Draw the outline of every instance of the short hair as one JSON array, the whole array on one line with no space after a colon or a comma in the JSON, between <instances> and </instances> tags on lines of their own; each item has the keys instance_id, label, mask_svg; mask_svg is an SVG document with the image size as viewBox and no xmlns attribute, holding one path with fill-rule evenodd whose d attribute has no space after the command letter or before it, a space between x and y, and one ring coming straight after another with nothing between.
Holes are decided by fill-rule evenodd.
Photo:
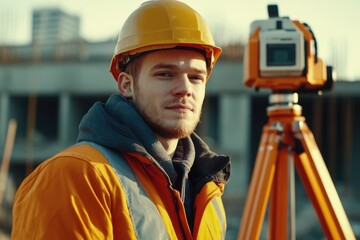
<instances>
[{"instance_id":1,"label":"short hair","mask_svg":"<svg viewBox=\"0 0 360 240\"><path fill-rule=\"evenodd\" d=\"M124 70L124 72L125 72L131 75L135 81L138 77L141 69L142 60L145 54L139 54L141 55L134 57L136 58L131 59L131 60L126 66Z\"/></svg>"}]
</instances>

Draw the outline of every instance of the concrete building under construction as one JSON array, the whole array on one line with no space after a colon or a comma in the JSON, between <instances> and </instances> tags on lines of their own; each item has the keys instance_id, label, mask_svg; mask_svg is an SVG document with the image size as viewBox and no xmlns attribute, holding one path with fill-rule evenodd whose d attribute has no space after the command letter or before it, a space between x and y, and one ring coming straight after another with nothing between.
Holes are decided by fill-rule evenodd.
<instances>
[{"instance_id":1,"label":"concrete building under construction","mask_svg":"<svg viewBox=\"0 0 360 240\"><path fill-rule=\"evenodd\" d=\"M91 43L80 38L56 40L45 43L37 40L40 30L34 29L33 42L27 45L17 46L0 46L0 152L3 153L9 120L14 118L17 122L17 128L6 191L6 196L2 202L0 218L0 229L11 230L11 207L14 192L26 175L43 161L64 148L75 143L78 131L77 127L82 117L95 101L105 101L110 94L117 92L117 86L108 70L116 39ZM212 147L232 157L233 172L224 199L226 206L229 210L229 231L237 231L243 205L263 125L267 122L266 109L270 92L263 90L258 92L243 86L242 65L243 46L239 45L223 46L224 52L214 70L207 86L207 96L205 100L202 118L197 131ZM338 79L332 90L320 96L313 94L300 94L300 101L306 121L312 130L333 179L340 192L340 197L345 200L344 206L352 223L360 225L359 211L354 211L353 199L359 199L360 179L357 174L360 170L360 125L360 81L349 82ZM41 21L35 19L44 17L42 11L34 12L34 21ZM304 235L314 229L312 225L307 228L303 226ZM299 187L299 198L306 196ZM78 20L72 17L75 30ZM228 236L231 240L235 233L229 232ZM60 11L55 14L65 14Z\"/></svg>"}]
</instances>

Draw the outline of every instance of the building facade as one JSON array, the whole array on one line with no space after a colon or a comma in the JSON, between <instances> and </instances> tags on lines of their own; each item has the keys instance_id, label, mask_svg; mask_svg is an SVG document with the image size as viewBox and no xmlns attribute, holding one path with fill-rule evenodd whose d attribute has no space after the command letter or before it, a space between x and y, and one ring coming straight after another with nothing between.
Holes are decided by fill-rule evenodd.
<instances>
[{"instance_id":1,"label":"building facade","mask_svg":"<svg viewBox=\"0 0 360 240\"><path fill-rule=\"evenodd\" d=\"M80 38L80 20L79 16L69 14L65 12L58 8L41 8L33 11L32 16L32 44L55 44L63 42L67 42L77 40Z\"/></svg>"}]
</instances>

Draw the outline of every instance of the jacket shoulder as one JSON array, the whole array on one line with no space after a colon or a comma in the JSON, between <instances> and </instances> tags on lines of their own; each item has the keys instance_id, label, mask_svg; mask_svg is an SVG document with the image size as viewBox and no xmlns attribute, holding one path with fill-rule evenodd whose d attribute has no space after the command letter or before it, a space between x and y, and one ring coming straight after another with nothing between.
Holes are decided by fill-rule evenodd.
<instances>
[{"instance_id":1,"label":"jacket shoulder","mask_svg":"<svg viewBox=\"0 0 360 240\"><path fill-rule=\"evenodd\" d=\"M40 164L22 183L16 193L13 211L13 228L12 233L13 239L36 239L79 239L74 237L81 235L81 239L88 239L92 238L105 239L106 235L112 236L111 219L111 206L114 198L119 195L119 189L116 176L104 157L95 149L88 145L76 145L66 149ZM72 228L64 228L65 225L72 226L83 226L76 229ZM92 221L84 221L84 219L92 219ZM36 219L35 223L32 219Z\"/></svg>"},{"instance_id":2,"label":"jacket shoulder","mask_svg":"<svg viewBox=\"0 0 360 240\"><path fill-rule=\"evenodd\" d=\"M81 159L90 163L97 163L95 162L102 163L106 163L107 161L103 155L99 150L92 146L88 144L77 144L79 145L74 145L66 149L65 149L51 158L50 161L55 158L70 157Z\"/></svg>"},{"instance_id":3,"label":"jacket shoulder","mask_svg":"<svg viewBox=\"0 0 360 240\"><path fill-rule=\"evenodd\" d=\"M104 187L111 187L117 178L105 157L95 148L86 144L72 146L62 151L41 163L29 176L25 178L22 184L21 183L23 189L26 185L34 185L33 181L42 182L42 180L61 181L64 179L72 180L87 177L94 180L98 180L105 185Z\"/></svg>"}]
</instances>

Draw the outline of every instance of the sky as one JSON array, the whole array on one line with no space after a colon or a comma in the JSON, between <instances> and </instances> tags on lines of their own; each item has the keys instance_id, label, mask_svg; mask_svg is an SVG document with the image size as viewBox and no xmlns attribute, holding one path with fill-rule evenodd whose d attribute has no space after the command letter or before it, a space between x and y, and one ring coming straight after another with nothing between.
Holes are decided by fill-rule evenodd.
<instances>
[{"instance_id":1,"label":"sky","mask_svg":"<svg viewBox=\"0 0 360 240\"><path fill-rule=\"evenodd\" d=\"M354 80L360 80L360 0L241 0L182 0L203 15L214 34L222 37L217 41L232 42L241 42L246 44L249 36L250 23L255 20L263 20L268 18L267 4L277 4L280 16L286 16L293 20L297 20L310 26L317 40L319 57L323 59L326 65L333 65L339 79ZM45 7L58 7L71 14L81 16L81 36L90 41L99 41L114 38L118 35L123 23L130 13L141 4L144 0L106 0L98 1L90 0L86 1L82 0L0 0L0 44L25 44L31 42L31 13L33 9Z\"/></svg>"}]
</instances>

